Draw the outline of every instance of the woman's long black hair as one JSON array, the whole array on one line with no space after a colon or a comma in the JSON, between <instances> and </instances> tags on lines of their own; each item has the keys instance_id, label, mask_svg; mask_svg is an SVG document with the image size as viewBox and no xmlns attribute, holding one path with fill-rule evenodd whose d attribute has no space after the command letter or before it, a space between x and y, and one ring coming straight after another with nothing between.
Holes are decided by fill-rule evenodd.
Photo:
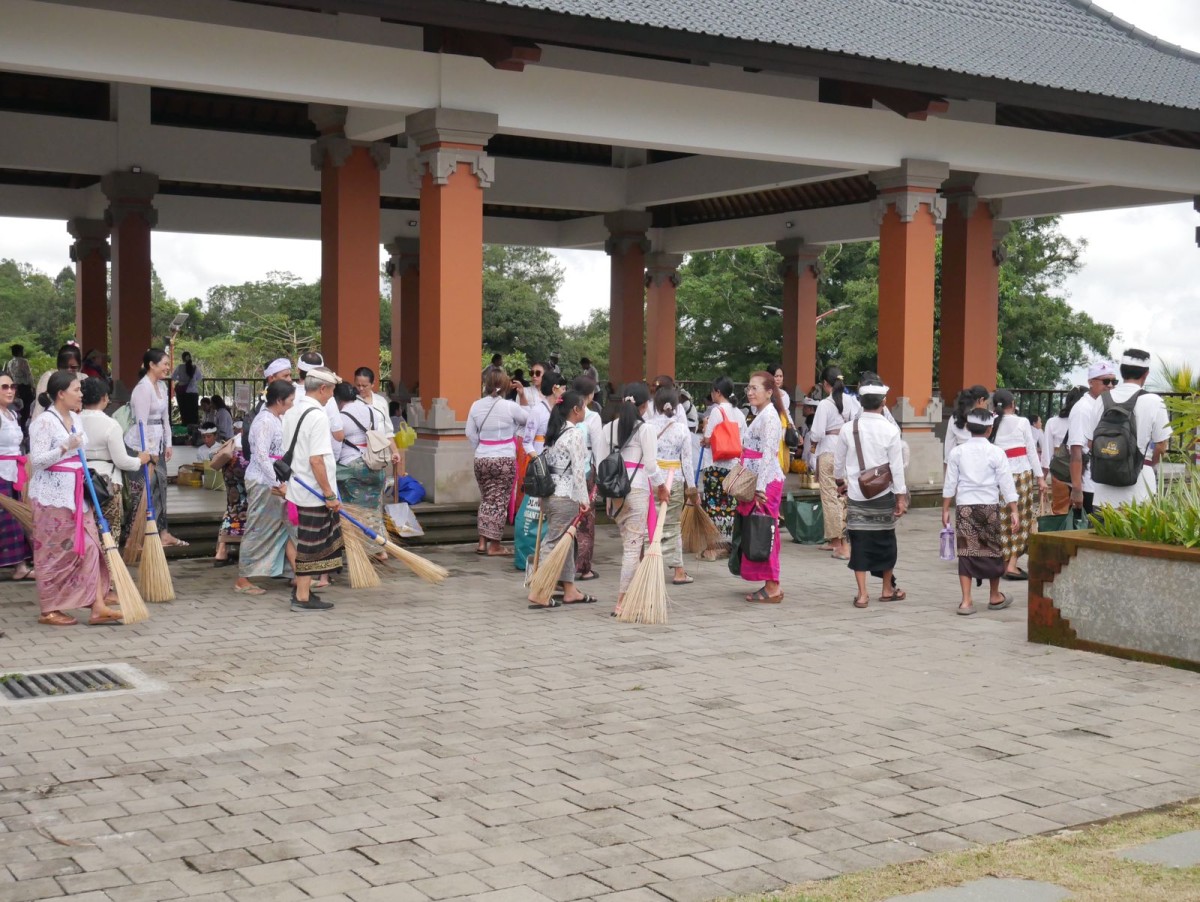
<instances>
[{"instance_id":1,"label":"woman's long black hair","mask_svg":"<svg viewBox=\"0 0 1200 902\"><path fill-rule=\"evenodd\" d=\"M540 389L544 397L549 398L553 395L553 390L556 385L566 385L566 381L560 374L544 368Z\"/></svg>"},{"instance_id":2,"label":"woman's long black hair","mask_svg":"<svg viewBox=\"0 0 1200 902\"><path fill-rule=\"evenodd\" d=\"M559 437L568 429L572 427L567 418L571 411L583 406L583 397L578 391L568 390L561 397L559 403L552 408L545 435L544 446L548 448L553 446Z\"/></svg>"},{"instance_id":3,"label":"woman's long black hair","mask_svg":"<svg viewBox=\"0 0 1200 902\"><path fill-rule=\"evenodd\" d=\"M142 365L138 376L145 376L148 371L150 366L160 363L166 356L166 352L159 348L150 348L143 354Z\"/></svg>"},{"instance_id":4,"label":"woman's long black hair","mask_svg":"<svg viewBox=\"0 0 1200 902\"><path fill-rule=\"evenodd\" d=\"M183 352L183 359L186 372L190 380L194 376L196 368L191 355L190 352Z\"/></svg>"},{"instance_id":5,"label":"woman's long black hair","mask_svg":"<svg viewBox=\"0 0 1200 902\"><path fill-rule=\"evenodd\" d=\"M621 390L622 400L618 416L617 439L618 448L623 446L643 422L639 410L644 405L648 403L650 399L649 389L646 383L641 381L625 384Z\"/></svg>"},{"instance_id":6,"label":"woman's long black hair","mask_svg":"<svg viewBox=\"0 0 1200 902\"><path fill-rule=\"evenodd\" d=\"M62 370L57 370L49 376L46 390L40 394L38 400L42 407L48 410L54 403L62 392L68 389L76 380L75 374Z\"/></svg>"},{"instance_id":7,"label":"woman's long black hair","mask_svg":"<svg viewBox=\"0 0 1200 902\"><path fill-rule=\"evenodd\" d=\"M843 379L843 374L840 368L833 365L828 365L822 372L822 382L832 386L832 391L830 396L839 414L843 412L843 397L845 390Z\"/></svg>"},{"instance_id":8,"label":"woman's long black hair","mask_svg":"<svg viewBox=\"0 0 1200 902\"><path fill-rule=\"evenodd\" d=\"M1064 403L1057 416L1065 419L1069 418L1073 408L1082 396L1088 393L1087 387L1083 386L1075 386L1068 391L1064 399Z\"/></svg>"},{"instance_id":9,"label":"woman's long black hair","mask_svg":"<svg viewBox=\"0 0 1200 902\"><path fill-rule=\"evenodd\" d=\"M980 400L986 400L990 394L983 385L976 385L960 392L956 398L953 415L955 424L960 429L966 428L967 422L967 416Z\"/></svg>"}]
</instances>

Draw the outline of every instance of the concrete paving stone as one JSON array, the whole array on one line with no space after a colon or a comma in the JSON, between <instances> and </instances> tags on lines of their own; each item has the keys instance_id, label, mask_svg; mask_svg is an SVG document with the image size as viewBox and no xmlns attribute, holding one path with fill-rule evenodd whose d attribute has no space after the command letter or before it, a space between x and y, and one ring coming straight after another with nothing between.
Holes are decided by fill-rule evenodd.
<instances>
[{"instance_id":1,"label":"concrete paving stone","mask_svg":"<svg viewBox=\"0 0 1200 902\"><path fill-rule=\"evenodd\" d=\"M886 902L1057 902L1071 897L1067 890L1049 883L1017 879L1004 879L988 877L957 886L892 897Z\"/></svg>"},{"instance_id":2,"label":"concrete paving stone","mask_svg":"<svg viewBox=\"0 0 1200 902\"><path fill-rule=\"evenodd\" d=\"M705 877L694 877L684 879L652 884L650 888L673 902L706 902L710 900L722 898L728 895L726 888Z\"/></svg>"},{"instance_id":3,"label":"concrete paving stone","mask_svg":"<svg viewBox=\"0 0 1200 902\"><path fill-rule=\"evenodd\" d=\"M541 894L558 902L572 902L572 900L589 899L600 893L606 893L610 887L582 874L573 874L539 882L530 885L530 890Z\"/></svg>"},{"instance_id":4,"label":"concrete paving stone","mask_svg":"<svg viewBox=\"0 0 1200 902\"><path fill-rule=\"evenodd\" d=\"M1120 857L1129 860L1162 865L1173 868L1188 868L1200 865L1200 831L1188 831L1138 845L1120 853Z\"/></svg>"}]
</instances>

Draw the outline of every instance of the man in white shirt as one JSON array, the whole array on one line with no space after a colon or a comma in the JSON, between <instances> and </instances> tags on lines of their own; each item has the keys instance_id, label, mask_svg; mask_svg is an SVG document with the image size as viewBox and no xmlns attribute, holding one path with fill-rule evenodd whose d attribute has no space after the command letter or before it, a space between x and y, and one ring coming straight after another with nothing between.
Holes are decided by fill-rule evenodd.
<instances>
[{"instance_id":1,"label":"man in white shirt","mask_svg":"<svg viewBox=\"0 0 1200 902\"><path fill-rule=\"evenodd\" d=\"M1091 366L1088 371L1088 394L1078 400L1071 412L1067 439L1071 456L1071 476L1070 505L1076 509L1082 508L1087 515L1093 512L1095 484L1091 480L1090 461L1085 461L1084 457L1090 446L1090 438L1103 403L1099 399L1101 394L1118 384L1116 370L1110 361L1102 361Z\"/></svg>"},{"instance_id":2,"label":"man in white shirt","mask_svg":"<svg viewBox=\"0 0 1200 902\"><path fill-rule=\"evenodd\" d=\"M198 430L202 442L197 448L195 456L195 460L200 463L209 461L212 457L216 449L217 431L216 425L210 422L205 422Z\"/></svg>"},{"instance_id":3,"label":"man in white shirt","mask_svg":"<svg viewBox=\"0 0 1200 902\"><path fill-rule=\"evenodd\" d=\"M338 512L341 507L334 484L336 466L328 420L324 414L325 406L332 398L334 386L341 381L337 375L324 367L309 367L305 377L305 394L286 413L283 420L283 445L285 454L295 440L291 463L292 475L287 484L286 499L297 508L299 520L296 543L296 584L291 603L292 611L313 611L333 608L333 603L324 602L311 592L313 577L339 569L342 565L343 540ZM317 489L321 495L320 499L304 486Z\"/></svg>"},{"instance_id":4,"label":"man in white shirt","mask_svg":"<svg viewBox=\"0 0 1200 902\"><path fill-rule=\"evenodd\" d=\"M1117 507L1152 497L1157 489L1155 467L1166 448L1171 432L1168 413L1161 397L1143 390L1150 368L1150 354L1137 348L1126 349L1120 363L1122 384L1109 390L1111 404L1125 404L1142 391L1133 406L1138 448L1144 455L1142 473L1132 486L1107 485L1094 479L1094 507L1100 507L1107 504ZM1091 405L1089 418L1085 421L1083 434L1090 447L1097 426L1105 409L1102 397L1098 403Z\"/></svg>"}]
</instances>

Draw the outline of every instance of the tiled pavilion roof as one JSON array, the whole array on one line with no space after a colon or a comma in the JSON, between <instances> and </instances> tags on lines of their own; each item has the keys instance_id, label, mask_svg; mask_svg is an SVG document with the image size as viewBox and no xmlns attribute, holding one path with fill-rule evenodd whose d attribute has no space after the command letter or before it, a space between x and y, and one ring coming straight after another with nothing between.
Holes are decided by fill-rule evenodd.
<instances>
[{"instance_id":1,"label":"tiled pavilion roof","mask_svg":"<svg viewBox=\"0 0 1200 902\"><path fill-rule=\"evenodd\" d=\"M685 0L477 0L483 5L512 7L700 35L911 65L941 71L1200 112L1200 56L1134 28L1088 0Z\"/></svg>"}]
</instances>

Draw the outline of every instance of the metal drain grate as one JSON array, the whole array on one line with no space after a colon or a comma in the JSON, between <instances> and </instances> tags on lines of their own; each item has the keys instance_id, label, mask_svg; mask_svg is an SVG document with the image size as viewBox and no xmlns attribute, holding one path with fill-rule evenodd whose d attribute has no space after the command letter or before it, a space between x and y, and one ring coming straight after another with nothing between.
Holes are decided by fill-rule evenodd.
<instances>
[{"instance_id":1,"label":"metal drain grate","mask_svg":"<svg viewBox=\"0 0 1200 902\"><path fill-rule=\"evenodd\" d=\"M11 674L0 676L0 687L9 699L20 701L97 692L133 689L132 685L118 677L106 668L26 674Z\"/></svg>"}]
</instances>

